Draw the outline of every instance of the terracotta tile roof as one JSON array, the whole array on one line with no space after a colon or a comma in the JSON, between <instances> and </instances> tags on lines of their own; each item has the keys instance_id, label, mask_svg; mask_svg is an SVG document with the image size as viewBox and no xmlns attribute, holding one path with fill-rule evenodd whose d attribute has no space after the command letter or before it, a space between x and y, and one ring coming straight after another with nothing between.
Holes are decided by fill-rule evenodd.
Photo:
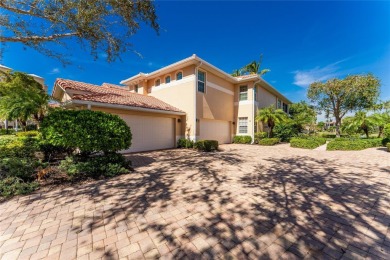
<instances>
[{"instance_id":1,"label":"terracotta tile roof","mask_svg":"<svg viewBox=\"0 0 390 260\"><path fill-rule=\"evenodd\" d=\"M184 112L179 109L168 104L154 97L135 93L131 92L124 88L113 84L104 83L103 86L99 86L95 85L71 80L61 79L56 79L55 85L59 86L66 91L67 90L75 90L82 91L85 93L75 94L72 97L73 100L78 100L95 102L128 106L132 107L136 107L152 109L169 111L178 112Z\"/></svg>"}]
</instances>

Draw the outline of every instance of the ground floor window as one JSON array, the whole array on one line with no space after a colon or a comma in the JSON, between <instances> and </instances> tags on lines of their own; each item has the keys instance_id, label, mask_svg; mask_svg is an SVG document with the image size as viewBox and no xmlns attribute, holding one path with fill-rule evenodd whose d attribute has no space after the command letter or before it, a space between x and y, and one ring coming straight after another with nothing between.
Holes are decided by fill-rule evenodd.
<instances>
[{"instance_id":1,"label":"ground floor window","mask_svg":"<svg viewBox=\"0 0 390 260\"><path fill-rule=\"evenodd\" d=\"M248 117L239 117L238 123L239 129L239 133L247 133L248 131Z\"/></svg>"},{"instance_id":2,"label":"ground floor window","mask_svg":"<svg viewBox=\"0 0 390 260\"><path fill-rule=\"evenodd\" d=\"M284 103L283 104L283 111L286 113L288 113L288 105Z\"/></svg>"}]
</instances>

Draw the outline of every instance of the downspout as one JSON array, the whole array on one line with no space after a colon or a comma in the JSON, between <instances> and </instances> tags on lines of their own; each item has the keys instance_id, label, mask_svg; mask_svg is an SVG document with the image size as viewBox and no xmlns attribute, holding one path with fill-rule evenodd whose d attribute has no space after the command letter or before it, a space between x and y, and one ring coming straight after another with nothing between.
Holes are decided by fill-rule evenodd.
<instances>
[{"instance_id":1,"label":"downspout","mask_svg":"<svg viewBox=\"0 0 390 260\"><path fill-rule=\"evenodd\" d=\"M255 121L257 123L255 119L255 104L256 100L255 93L256 84L261 82L261 79L258 79L260 80L254 82L253 85L253 101L252 118L253 121L252 126L252 136L251 134L252 140L252 144L254 144L254 133L255 135L254 130L255 127L254 126ZM257 91L256 92L257 94Z\"/></svg>"},{"instance_id":2,"label":"downspout","mask_svg":"<svg viewBox=\"0 0 390 260\"><path fill-rule=\"evenodd\" d=\"M195 68L195 86L194 91L195 89L194 102L195 113L194 122L194 140L192 141L196 141L196 137L197 123L197 86L198 68L202 65L202 61L200 61L198 65ZM205 84L205 89L206 87L206 83L207 79L206 77Z\"/></svg>"}]
</instances>

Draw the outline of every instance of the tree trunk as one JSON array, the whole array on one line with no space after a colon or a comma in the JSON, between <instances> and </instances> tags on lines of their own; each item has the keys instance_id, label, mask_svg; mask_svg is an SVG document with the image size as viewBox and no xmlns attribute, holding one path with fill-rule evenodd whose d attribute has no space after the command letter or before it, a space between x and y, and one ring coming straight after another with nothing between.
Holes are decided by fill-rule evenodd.
<instances>
[{"instance_id":1,"label":"tree trunk","mask_svg":"<svg viewBox=\"0 0 390 260\"><path fill-rule=\"evenodd\" d=\"M341 135L341 128L340 130L341 126L341 121L340 119L336 117L336 136L338 139Z\"/></svg>"},{"instance_id":2,"label":"tree trunk","mask_svg":"<svg viewBox=\"0 0 390 260\"><path fill-rule=\"evenodd\" d=\"M384 126L379 126L379 129L378 138L382 137L384 128Z\"/></svg>"},{"instance_id":3,"label":"tree trunk","mask_svg":"<svg viewBox=\"0 0 390 260\"><path fill-rule=\"evenodd\" d=\"M369 132L368 128L364 128L363 130L366 135L367 139L369 138Z\"/></svg>"}]
</instances>

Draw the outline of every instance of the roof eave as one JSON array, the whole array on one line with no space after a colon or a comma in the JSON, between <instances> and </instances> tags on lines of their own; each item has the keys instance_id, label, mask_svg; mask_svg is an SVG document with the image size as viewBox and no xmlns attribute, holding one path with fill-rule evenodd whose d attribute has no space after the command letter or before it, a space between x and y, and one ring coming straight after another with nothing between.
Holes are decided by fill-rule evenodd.
<instances>
[{"instance_id":1,"label":"roof eave","mask_svg":"<svg viewBox=\"0 0 390 260\"><path fill-rule=\"evenodd\" d=\"M181 111L173 111L167 110L155 109L139 107L123 105L105 103L92 101L76 100L72 100L67 103L67 105L73 104L82 105L88 105L100 107L110 108L114 108L127 110L145 112L151 112L164 114L177 115L186 115L186 113Z\"/></svg>"}]
</instances>

